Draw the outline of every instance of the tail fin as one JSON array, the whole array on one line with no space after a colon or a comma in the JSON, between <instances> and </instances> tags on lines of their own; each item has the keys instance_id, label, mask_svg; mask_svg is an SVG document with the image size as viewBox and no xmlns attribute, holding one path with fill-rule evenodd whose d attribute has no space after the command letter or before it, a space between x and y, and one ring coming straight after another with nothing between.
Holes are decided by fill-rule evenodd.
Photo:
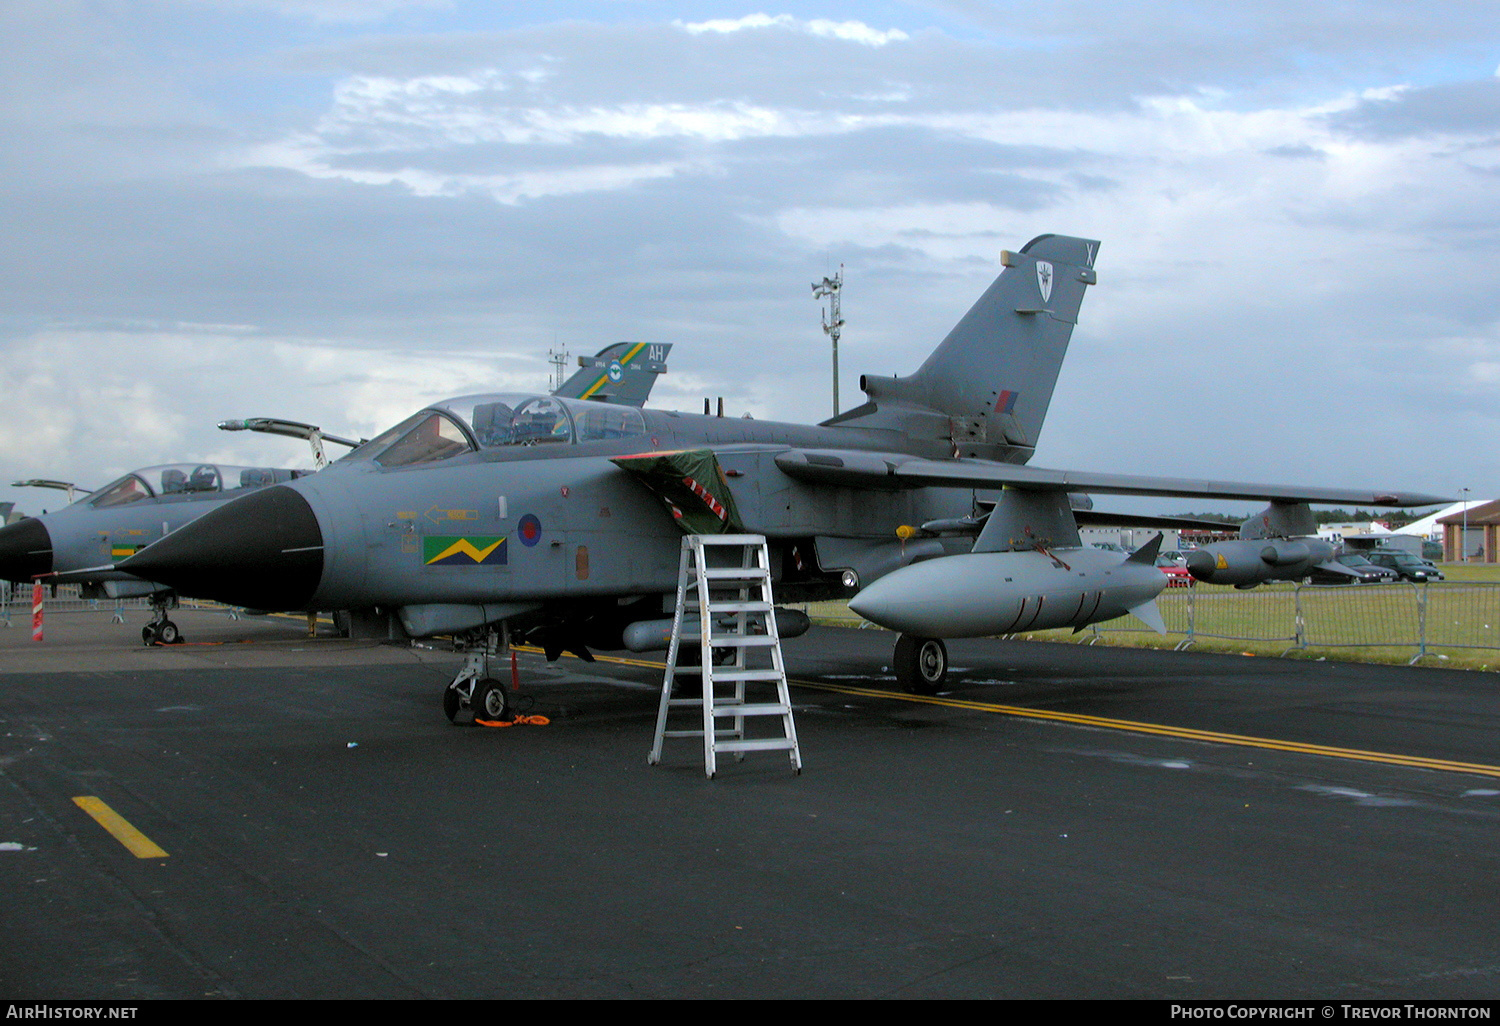
<instances>
[{"instance_id":1,"label":"tail fin","mask_svg":"<svg viewBox=\"0 0 1500 1026\"><path fill-rule=\"evenodd\" d=\"M666 371L666 358L673 345L623 342L611 345L601 350L595 357L579 357L580 369L552 394L565 398L586 399L620 405L643 406L658 376Z\"/></svg>"},{"instance_id":2,"label":"tail fin","mask_svg":"<svg viewBox=\"0 0 1500 1026\"><path fill-rule=\"evenodd\" d=\"M1029 242L1019 253L1003 252L1004 271L912 376L892 378L861 376L860 385L871 401L827 423L869 427L898 427L909 432L951 438L956 454L1024 463L1034 451L1087 285L1096 281L1093 265L1099 245L1096 241L1045 234Z\"/></svg>"}]
</instances>

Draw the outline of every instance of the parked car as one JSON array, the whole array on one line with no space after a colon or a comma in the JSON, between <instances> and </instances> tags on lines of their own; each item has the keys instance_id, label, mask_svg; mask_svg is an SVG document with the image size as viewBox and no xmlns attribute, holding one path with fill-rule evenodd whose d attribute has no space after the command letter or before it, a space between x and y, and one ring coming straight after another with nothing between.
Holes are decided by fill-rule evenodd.
<instances>
[{"instance_id":1,"label":"parked car","mask_svg":"<svg viewBox=\"0 0 1500 1026\"><path fill-rule=\"evenodd\" d=\"M1316 567L1312 569L1308 579L1312 584L1360 584L1387 583L1399 580L1396 571L1374 564L1362 554L1346 551L1335 558L1335 562L1347 568L1352 573L1347 574L1332 570L1327 570Z\"/></svg>"},{"instance_id":2,"label":"parked car","mask_svg":"<svg viewBox=\"0 0 1500 1026\"><path fill-rule=\"evenodd\" d=\"M1168 555L1162 554L1157 557L1155 564L1167 578L1167 587L1188 587L1195 584L1195 580L1184 565L1179 564Z\"/></svg>"},{"instance_id":3,"label":"parked car","mask_svg":"<svg viewBox=\"0 0 1500 1026\"><path fill-rule=\"evenodd\" d=\"M1377 550L1369 554L1370 561L1375 564L1392 570L1402 579L1420 583L1445 580L1444 575L1433 565L1409 552L1400 550Z\"/></svg>"}]
</instances>

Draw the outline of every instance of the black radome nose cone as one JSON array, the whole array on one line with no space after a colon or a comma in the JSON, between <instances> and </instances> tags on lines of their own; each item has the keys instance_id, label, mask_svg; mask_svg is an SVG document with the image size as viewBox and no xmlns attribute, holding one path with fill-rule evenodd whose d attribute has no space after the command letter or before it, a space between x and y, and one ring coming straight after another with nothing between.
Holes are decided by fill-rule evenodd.
<instances>
[{"instance_id":1,"label":"black radome nose cone","mask_svg":"<svg viewBox=\"0 0 1500 1026\"><path fill-rule=\"evenodd\" d=\"M1216 561L1210 553L1200 550L1196 550L1187 554L1186 561L1186 567L1192 576L1200 580L1206 580L1212 577L1216 568Z\"/></svg>"},{"instance_id":2,"label":"black radome nose cone","mask_svg":"<svg viewBox=\"0 0 1500 1026\"><path fill-rule=\"evenodd\" d=\"M182 594L260 610L305 610L319 584L323 566L323 538L313 509L295 489L277 485L239 498L198 518L117 565L119 570L170 586Z\"/></svg>"},{"instance_id":3,"label":"black radome nose cone","mask_svg":"<svg viewBox=\"0 0 1500 1026\"><path fill-rule=\"evenodd\" d=\"M33 576L52 572L53 563L52 542L46 527L39 520L30 518L0 527L0 579L28 584Z\"/></svg>"}]
</instances>

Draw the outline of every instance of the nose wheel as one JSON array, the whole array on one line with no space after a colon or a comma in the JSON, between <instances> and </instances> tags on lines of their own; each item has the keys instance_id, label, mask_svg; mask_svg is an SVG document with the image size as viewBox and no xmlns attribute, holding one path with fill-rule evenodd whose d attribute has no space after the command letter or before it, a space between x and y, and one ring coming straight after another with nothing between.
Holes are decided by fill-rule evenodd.
<instances>
[{"instance_id":1,"label":"nose wheel","mask_svg":"<svg viewBox=\"0 0 1500 1026\"><path fill-rule=\"evenodd\" d=\"M470 703L475 719L493 722L503 722L514 718L510 706L510 702L504 685L498 680L487 678L475 683Z\"/></svg>"},{"instance_id":2,"label":"nose wheel","mask_svg":"<svg viewBox=\"0 0 1500 1026\"><path fill-rule=\"evenodd\" d=\"M469 640L472 645L465 653L465 663L453 680L444 690L442 698L443 710L450 722L459 723L465 709L471 712L475 721L506 722L514 719L511 697L504 683L489 675L489 661L497 653L501 640L500 631L486 630L479 637Z\"/></svg>"},{"instance_id":3,"label":"nose wheel","mask_svg":"<svg viewBox=\"0 0 1500 1026\"><path fill-rule=\"evenodd\" d=\"M168 645L182 644L184 640L178 627L168 617L168 610L176 606L176 597L174 593L166 592L151 596L153 616L151 620L142 630L143 643L147 648L157 644Z\"/></svg>"},{"instance_id":4,"label":"nose wheel","mask_svg":"<svg viewBox=\"0 0 1500 1026\"><path fill-rule=\"evenodd\" d=\"M148 647L158 644L169 645L181 644L184 640L178 627L168 619L158 624L154 623L142 628L142 636L144 645Z\"/></svg>"},{"instance_id":5,"label":"nose wheel","mask_svg":"<svg viewBox=\"0 0 1500 1026\"><path fill-rule=\"evenodd\" d=\"M893 660L897 681L900 687L909 693L923 695L935 695L945 682L948 668L948 655L942 639L921 638L904 634L896 642Z\"/></svg>"}]
</instances>

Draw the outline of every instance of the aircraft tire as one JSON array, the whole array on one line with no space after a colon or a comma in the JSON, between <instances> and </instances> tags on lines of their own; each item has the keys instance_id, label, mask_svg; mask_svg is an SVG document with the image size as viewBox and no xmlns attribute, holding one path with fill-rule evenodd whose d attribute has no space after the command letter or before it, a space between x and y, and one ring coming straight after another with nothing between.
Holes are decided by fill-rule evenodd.
<instances>
[{"instance_id":1,"label":"aircraft tire","mask_svg":"<svg viewBox=\"0 0 1500 1026\"><path fill-rule=\"evenodd\" d=\"M142 628L141 634L144 646L149 647L153 645L155 641L155 631L152 626L148 625Z\"/></svg>"},{"instance_id":2,"label":"aircraft tire","mask_svg":"<svg viewBox=\"0 0 1500 1026\"><path fill-rule=\"evenodd\" d=\"M480 720L506 722L514 718L504 684L494 678L487 678L476 682L471 699L471 705L476 720Z\"/></svg>"},{"instance_id":3,"label":"aircraft tire","mask_svg":"<svg viewBox=\"0 0 1500 1026\"><path fill-rule=\"evenodd\" d=\"M157 638L163 644L170 645L181 644L184 640L177 626L170 621L164 621L157 631Z\"/></svg>"},{"instance_id":4,"label":"aircraft tire","mask_svg":"<svg viewBox=\"0 0 1500 1026\"><path fill-rule=\"evenodd\" d=\"M442 698L443 710L450 723L456 722L461 706L461 696L457 688L450 686L445 688Z\"/></svg>"},{"instance_id":5,"label":"aircraft tire","mask_svg":"<svg viewBox=\"0 0 1500 1026\"><path fill-rule=\"evenodd\" d=\"M896 643L893 659L898 685L910 694L932 695L937 693L945 682L948 665L948 657L945 644L939 639L929 639L903 634Z\"/></svg>"}]
</instances>

